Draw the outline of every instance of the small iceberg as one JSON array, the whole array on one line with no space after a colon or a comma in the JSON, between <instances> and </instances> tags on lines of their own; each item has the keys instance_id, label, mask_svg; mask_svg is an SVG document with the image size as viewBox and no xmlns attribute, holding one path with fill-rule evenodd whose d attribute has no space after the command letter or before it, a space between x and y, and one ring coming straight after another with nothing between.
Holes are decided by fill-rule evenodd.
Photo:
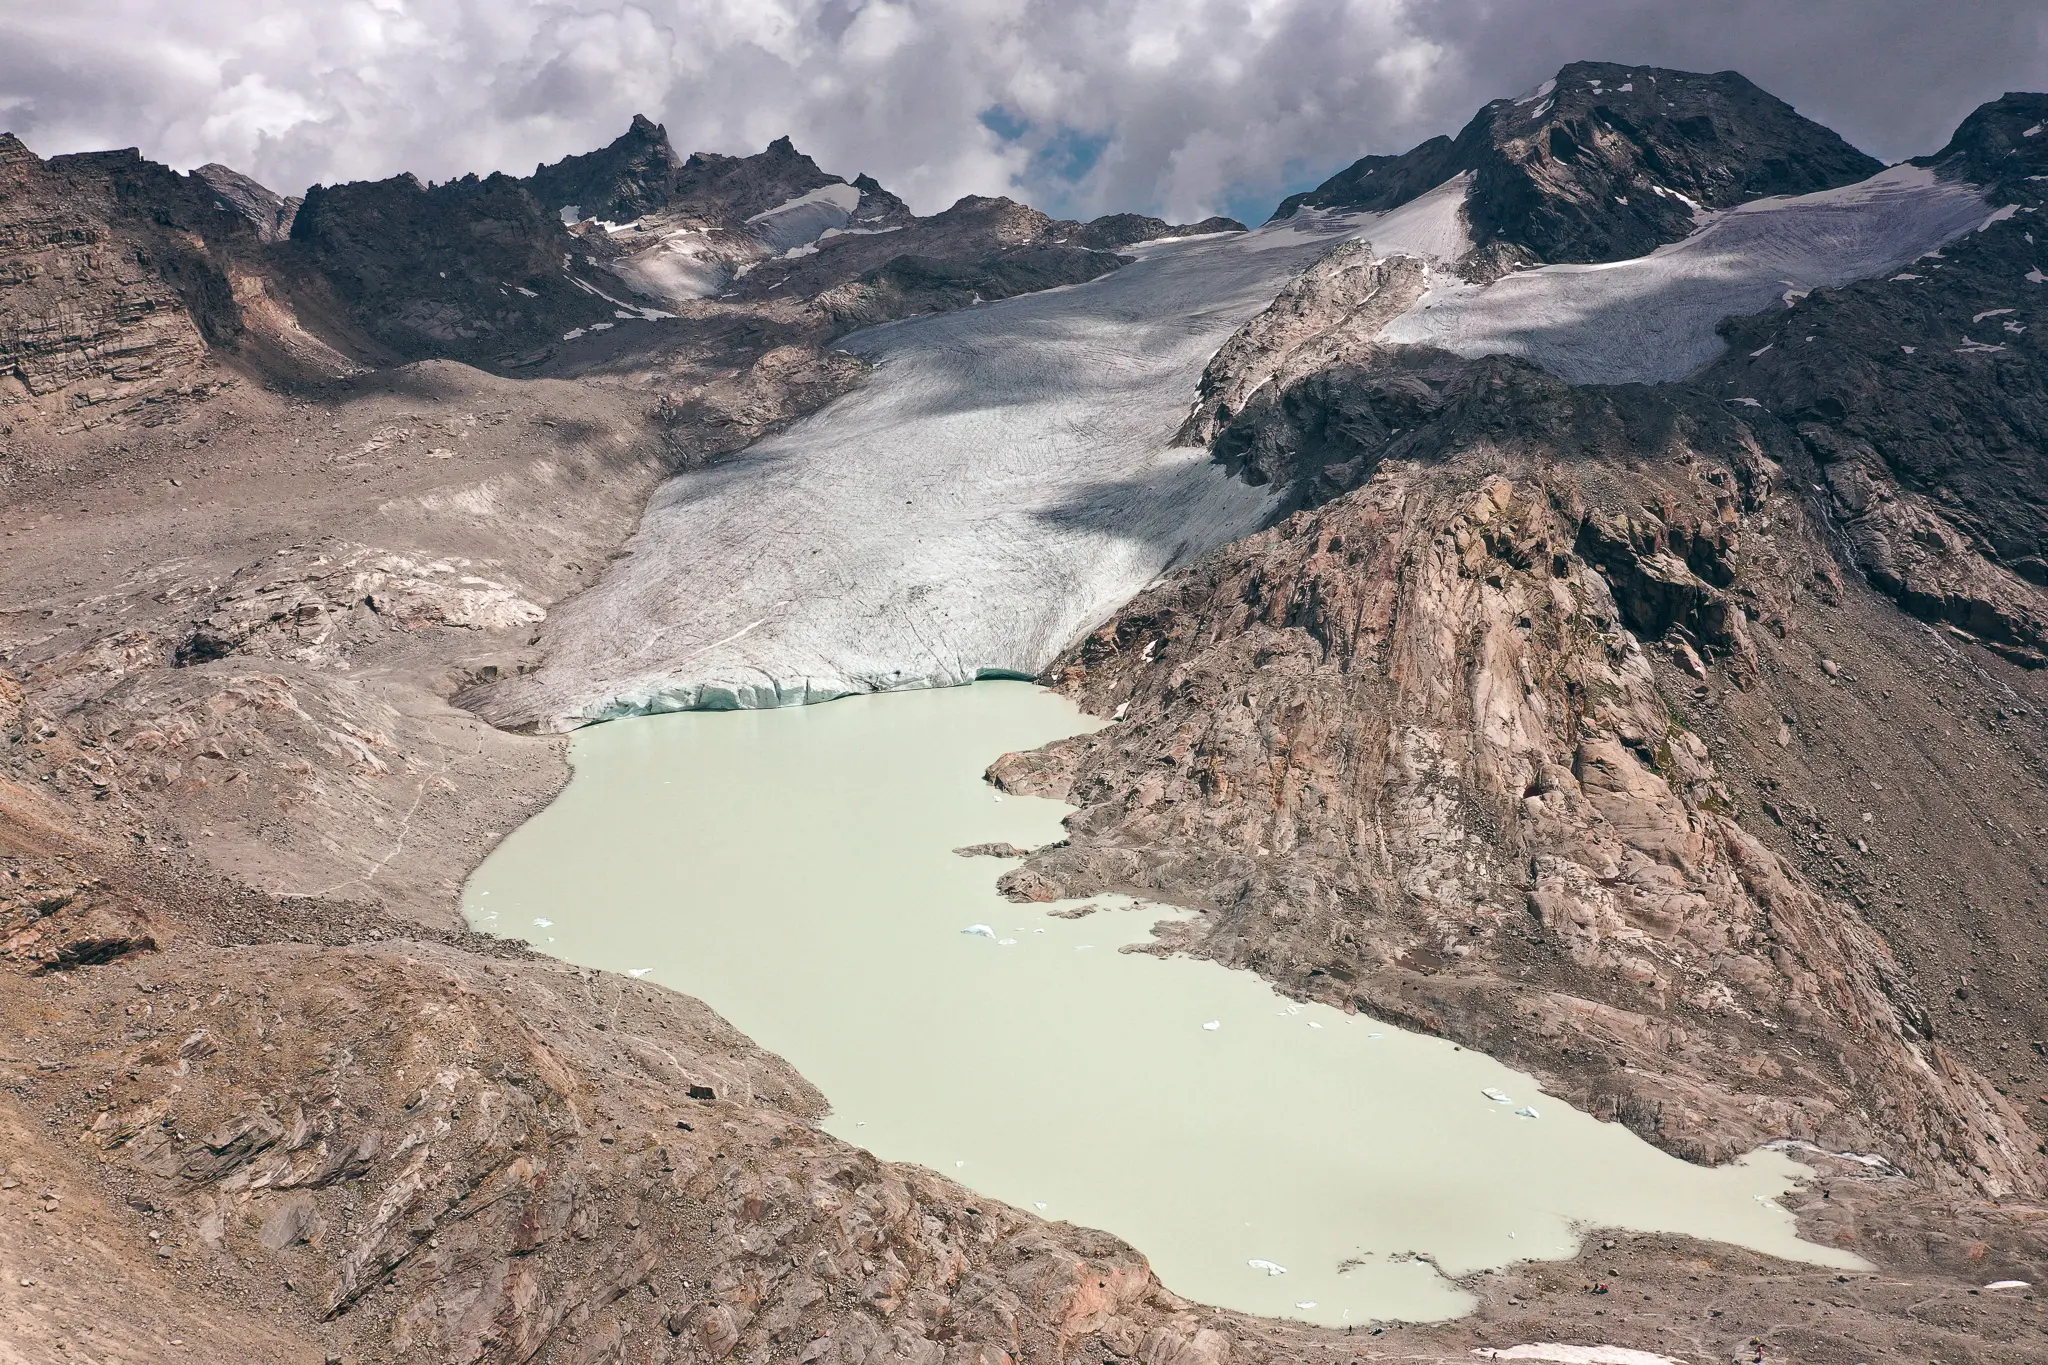
<instances>
[{"instance_id":1,"label":"small iceberg","mask_svg":"<svg viewBox=\"0 0 2048 1365\"><path fill-rule=\"evenodd\" d=\"M644 967L636 969L629 969L627 974L631 977L637 979L641 978L648 974L654 969L650 967Z\"/></svg>"},{"instance_id":2,"label":"small iceberg","mask_svg":"<svg viewBox=\"0 0 2048 1365\"><path fill-rule=\"evenodd\" d=\"M1511 1098L1497 1089L1491 1088L1484 1088L1481 1093L1490 1100L1502 1104L1512 1104Z\"/></svg>"},{"instance_id":3,"label":"small iceberg","mask_svg":"<svg viewBox=\"0 0 2048 1365\"><path fill-rule=\"evenodd\" d=\"M1304 1301L1295 1303L1296 1308L1302 1310L1309 1310L1314 1309L1317 1305L1316 1301Z\"/></svg>"},{"instance_id":4,"label":"small iceberg","mask_svg":"<svg viewBox=\"0 0 2048 1365\"><path fill-rule=\"evenodd\" d=\"M1514 1111L1516 1116L1529 1119L1536 1119L1540 1117L1538 1111L1531 1106L1524 1105Z\"/></svg>"},{"instance_id":5,"label":"small iceberg","mask_svg":"<svg viewBox=\"0 0 2048 1365\"><path fill-rule=\"evenodd\" d=\"M997 936L990 926L983 924L975 924L967 927L959 932L964 935L980 936L993 939Z\"/></svg>"},{"instance_id":6,"label":"small iceberg","mask_svg":"<svg viewBox=\"0 0 2048 1365\"><path fill-rule=\"evenodd\" d=\"M1215 1031L1220 1029L1220 1020L1214 1020L1203 1023L1202 1028L1206 1031Z\"/></svg>"},{"instance_id":7,"label":"small iceberg","mask_svg":"<svg viewBox=\"0 0 2048 1365\"><path fill-rule=\"evenodd\" d=\"M545 918L538 918L534 920L534 926L542 928L552 927L552 921Z\"/></svg>"},{"instance_id":8,"label":"small iceberg","mask_svg":"<svg viewBox=\"0 0 2048 1365\"><path fill-rule=\"evenodd\" d=\"M1250 1268L1262 1270L1269 1276L1275 1276L1287 1273L1286 1268L1269 1260L1255 1258L1246 1262Z\"/></svg>"}]
</instances>

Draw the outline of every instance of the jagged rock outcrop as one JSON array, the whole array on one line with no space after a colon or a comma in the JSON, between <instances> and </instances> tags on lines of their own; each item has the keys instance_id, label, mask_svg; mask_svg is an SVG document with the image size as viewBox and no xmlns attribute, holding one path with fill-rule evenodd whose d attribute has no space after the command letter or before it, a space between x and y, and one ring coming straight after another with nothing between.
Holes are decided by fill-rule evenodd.
<instances>
[{"instance_id":1,"label":"jagged rock outcrop","mask_svg":"<svg viewBox=\"0 0 2048 1365\"><path fill-rule=\"evenodd\" d=\"M684 164L670 143L665 128L636 113L627 131L602 149L538 166L525 184L544 207L561 213L573 207L577 215L626 222L668 205L675 196L677 180Z\"/></svg>"},{"instance_id":2,"label":"jagged rock outcrop","mask_svg":"<svg viewBox=\"0 0 2048 1365\"><path fill-rule=\"evenodd\" d=\"M281 196L247 176L219 163L208 163L191 172L215 192L219 203L246 218L256 229L259 239L265 242L281 241L289 238L293 221L302 198Z\"/></svg>"},{"instance_id":3,"label":"jagged rock outcrop","mask_svg":"<svg viewBox=\"0 0 2048 1365\"><path fill-rule=\"evenodd\" d=\"M2048 172L2048 94L2011 92L1974 110L1958 127L1950 142L1940 151L1928 157L1916 158L1914 164L1932 166L1942 175L1988 186L2002 201L2041 202L2040 182L2031 178Z\"/></svg>"},{"instance_id":4,"label":"jagged rock outcrop","mask_svg":"<svg viewBox=\"0 0 2048 1365\"><path fill-rule=\"evenodd\" d=\"M1349 242L1336 248L1285 286L1272 305L1241 327L1220 349L1204 370L1195 406L1175 437L1182 444L1207 445L1256 404L1271 403L1292 382L1345 358L1357 358L1370 348L1385 323L1414 305L1426 286L1427 264L1417 257L1378 258L1369 243ZM1234 461L1249 470L1255 483L1286 477L1295 471L1275 468L1276 460L1245 460L1248 424L1237 439L1215 448L1219 458Z\"/></svg>"},{"instance_id":5,"label":"jagged rock outcrop","mask_svg":"<svg viewBox=\"0 0 2048 1365\"><path fill-rule=\"evenodd\" d=\"M1693 226L1694 206L1724 208L1762 196L1806 193L1861 180L1883 166L1732 71L1709 75L1584 61L1570 64L1528 97L1490 102L1454 139L1437 137L1400 156L1367 156L1312 190L1283 201L1275 216L1286 217L1302 207L1382 210L1396 207L1464 171L1474 176L1468 211L1476 248L1508 253L1498 262L1594 262L1631 258L1686 235Z\"/></svg>"},{"instance_id":6,"label":"jagged rock outcrop","mask_svg":"<svg viewBox=\"0 0 2048 1365\"><path fill-rule=\"evenodd\" d=\"M1162 219L1130 213L1110 214L1090 221L1067 235L1067 240L1077 245L1099 250L1108 250L1169 237L1183 237L1246 230L1245 225L1233 218L1213 216L1192 224L1171 224Z\"/></svg>"},{"instance_id":7,"label":"jagged rock outcrop","mask_svg":"<svg viewBox=\"0 0 2048 1365\"><path fill-rule=\"evenodd\" d=\"M472 176L429 187L408 173L382 181L311 187L294 219L291 241L324 277L362 330L396 356L410 360L431 354L498 363L556 340L565 327L611 315L611 306L572 284L566 270L578 246L558 218L545 210L520 182L506 175Z\"/></svg>"},{"instance_id":8,"label":"jagged rock outcrop","mask_svg":"<svg viewBox=\"0 0 2048 1365\"><path fill-rule=\"evenodd\" d=\"M214 206L210 193L128 151L40 160L13 136L0 134L0 403L34 400L59 424L94 425L111 412L177 389L194 375L210 344L230 344L240 331L240 318L217 253L231 226Z\"/></svg>"}]
</instances>

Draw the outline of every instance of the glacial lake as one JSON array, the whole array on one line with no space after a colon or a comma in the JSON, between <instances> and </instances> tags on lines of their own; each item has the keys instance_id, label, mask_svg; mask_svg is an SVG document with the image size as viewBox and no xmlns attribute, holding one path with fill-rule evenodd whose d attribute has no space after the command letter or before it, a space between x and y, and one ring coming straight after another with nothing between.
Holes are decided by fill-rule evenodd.
<instances>
[{"instance_id":1,"label":"glacial lake","mask_svg":"<svg viewBox=\"0 0 2048 1365\"><path fill-rule=\"evenodd\" d=\"M993 884L1010 863L951 850L992 841L1033 848L1061 837L1062 803L997 794L980 776L995 757L1096 727L1063 698L1023 682L984 682L766 711L691 712L626 719L582 730L573 741L574 780L551 806L508 838L470 879L463 904L471 923L579 964L638 975L700 998L815 1084L833 1105L826 1129L889 1160L920 1163L1013 1206L1113 1232L1145 1254L1168 1289L1215 1306L1330 1325L1456 1317L1472 1304L1452 1278L1519 1260L1573 1255L1583 1228L1681 1232L1805 1262L1861 1268L1857 1257L1798 1239L1791 1214L1773 1201L1805 1172L1772 1150L1714 1170L1693 1166L1541 1093L1532 1080L1486 1057L1367 1018L1282 998L1257 976L1202 961L1118 952L1178 910L1108 898L1081 919L1002 900Z\"/></svg>"}]
</instances>

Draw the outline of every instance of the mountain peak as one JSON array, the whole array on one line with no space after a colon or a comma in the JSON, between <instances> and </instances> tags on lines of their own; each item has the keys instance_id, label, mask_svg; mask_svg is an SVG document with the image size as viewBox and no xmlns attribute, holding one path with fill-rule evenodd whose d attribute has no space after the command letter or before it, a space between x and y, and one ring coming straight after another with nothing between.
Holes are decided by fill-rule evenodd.
<instances>
[{"instance_id":1,"label":"mountain peak","mask_svg":"<svg viewBox=\"0 0 2048 1365\"><path fill-rule=\"evenodd\" d=\"M1475 175L1469 210L1475 240L1548 262L1591 262L1629 258L1687 235L1695 207L1723 208L1760 197L1818 191L1869 177L1883 166L1733 71L1705 74L1603 62L1574 62L1521 98L1492 100L1453 139L1437 136L1401 156L1367 156L1308 193L1284 201L1276 217L1303 206L1383 210L1408 202L1460 172Z\"/></svg>"},{"instance_id":2,"label":"mountain peak","mask_svg":"<svg viewBox=\"0 0 2048 1365\"><path fill-rule=\"evenodd\" d=\"M568 156L555 163L540 165L525 184L550 211L575 206L583 215L628 220L665 205L672 196L676 175L682 164L669 141L665 127L636 112L626 132L605 147L589 153Z\"/></svg>"},{"instance_id":3,"label":"mountain peak","mask_svg":"<svg viewBox=\"0 0 2048 1365\"><path fill-rule=\"evenodd\" d=\"M2019 192L2024 181L2048 173L2048 93L2011 92L1982 105L1964 119L1946 146L1932 156L1915 159L1915 165L1934 166L1940 174L1993 187L2007 197ZM2037 194L2028 197L2028 202L2038 202Z\"/></svg>"}]
</instances>

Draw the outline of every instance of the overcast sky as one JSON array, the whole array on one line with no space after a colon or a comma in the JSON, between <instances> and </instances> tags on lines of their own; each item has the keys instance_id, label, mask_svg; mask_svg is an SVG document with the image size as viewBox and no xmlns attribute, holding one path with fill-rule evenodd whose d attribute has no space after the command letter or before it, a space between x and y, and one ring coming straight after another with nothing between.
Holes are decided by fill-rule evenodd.
<instances>
[{"instance_id":1,"label":"overcast sky","mask_svg":"<svg viewBox=\"0 0 2048 1365\"><path fill-rule=\"evenodd\" d=\"M1005 193L1071 216L1135 208L1183 220L1217 210L1262 217L1277 199L1365 153L1397 151L1460 126L1490 97L1517 94L1577 58L1712 71L1732 67L1887 161L1934 150L1970 108L2008 89L2048 89L2048 0L849 0L0 0L0 122L43 154L131 145L180 169L221 160L282 191L409 170L429 179L499 169L514 172L610 141L638 111L665 123L679 151L753 152L785 132L833 173L869 172L927 213L966 193Z\"/></svg>"}]
</instances>

